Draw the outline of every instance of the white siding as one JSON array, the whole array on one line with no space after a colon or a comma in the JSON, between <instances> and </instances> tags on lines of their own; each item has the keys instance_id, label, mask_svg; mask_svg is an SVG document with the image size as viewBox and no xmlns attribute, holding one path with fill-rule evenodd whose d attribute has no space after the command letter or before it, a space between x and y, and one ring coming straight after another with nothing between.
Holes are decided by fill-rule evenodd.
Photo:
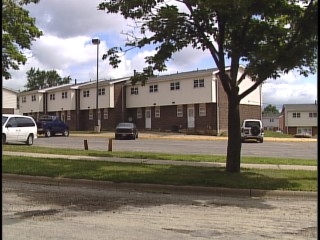
<instances>
[{"instance_id":1,"label":"white siding","mask_svg":"<svg viewBox=\"0 0 320 240\"><path fill-rule=\"evenodd\" d=\"M96 109L96 99L97 93L96 86L89 88L81 88L80 93L80 110L92 109ZM104 88L105 88L105 95L99 95L98 98L98 107L99 109L108 108L113 108L114 106L114 86L112 85L106 85L104 86L99 86L99 89ZM83 97L83 92L89 90L89 97Z\"/></svg>"},{"instance_id":2,"label":"white siding","mask_svg":"<svg viewBox=\"0 0 320 240\"><path fill-rule=\"evenodd\" d=\"M106 94L108 98L108 102L105 107L106 108L113 108L115 107L114 98L114 85L110 85L110 86L106 88Z\"/></svg>"},{"instance_id":3,"label":"white siding","mask_svg":"<svg viewBox=\"0 0 320 240\"><path fill-rule=\"evenodd\" d=\"M96 88L84 88L80 90L80 110L91 109L96 109ZM83 92L89 90L89 97L83 97Z\"/></svg>"},{"instance_id":4,"label":"white siding","mask_svg":"<svg viewBox=\"0 0 320 240\"><path fill-rule=\"evenodd\" d=\"M42 112L43 110L43 95L42 93L38 93L34 92L32 93L20 95L19 100L19 104L20 112L21 114L35 112ZM32 96L34 96L36 97L36 101L32 101ZM26 102L22 102L23 98L24 97L26 98Z\"/></svg>"},{"instance_id":5,"label":"white siding","mask_svg":"<svg viewBox=\"0 0 320 240\"><path fill-rule=\"evenodd\" d=\"M309 115L309 110L308 112L296 111L288 111L286 114L286 126L289 127L297 127L301 126L305 127L310 126L310 127L315 126L317 126L317 117L310 118ZM300 118L293 118L293 113L300 113Z\"/></svg>"},{"instance_id":6,"label":"white siding","mask_svg":"<svg viewBox=\"0 0 320 240\"><path fill-rule=\"evenodd\" d=\"M257 88L248 95L241 100L240 103L241 104L255 105L262 106L261 96L260 94L261 90L261 86L260 86ZM246 90L251 87L254 83L249 77L246 77L242 82L240 85L239 92L239 94L243 93Z\"/></svg>"},{"instance_id":7,"label":"white siding","mask_svg":"<svg viewBox=\"0 0 320 240\"><path fill-rule=\"evenodd\" d=\"M201 103L216 102L216 92L215 90L216 86L215 81L212 80L212 73L208 76L192 76L188 78L182 79L174 79L166 81L159 81L153 80L148 82L143 86L137 84L134 86L127 85L126 90L127 99L126 100L126 104L127 108L134 108L150 106L159 106L187 104ZM204 87L194 88L194 80L198 79L204 79ZM170 83L174 83L179 82L180 86L180 90L170 90ZM158 85L158 92L149 92L149 85ZM138 95L131 94L131 87L138 87Z\"/></svg>"},{"instance_id":8,"label":"white siding","mask_svg":"<svg viewBox=\"0 0 320 240\"><path fill-rule=\"evenodd\" d=\"M279 117L274 117L266 116L268 117L263 116L262 121L263 127L268 128L279 128Z\"/></svg>"},{"instance_id":9,"label":"white siding","mask_svg":"<svg viewBox=\"0 0 320 240\"><path fill-rule=\"evenodd\" d=\"M47 94L47 109L49 112L54 111L61 111L74 110L75 108L75 98L73 92L74 91L64 89L63 90L55 91L49 91ZM62 98L62 92L67 92L67 98ZM50 94L55 94L55 98L54 100L50 100Z\"/></svg>"},{"instance_id":10,"label":"white siding","mask_svg":"<svg viewBox=\"0 0 320 240\"><path fill-rule=\"evenodd\" d=\"M2 108L11 108L16 109L17 107L17 93L14 92L6 89L2 88Z\"/></svg>"}]
</instances>

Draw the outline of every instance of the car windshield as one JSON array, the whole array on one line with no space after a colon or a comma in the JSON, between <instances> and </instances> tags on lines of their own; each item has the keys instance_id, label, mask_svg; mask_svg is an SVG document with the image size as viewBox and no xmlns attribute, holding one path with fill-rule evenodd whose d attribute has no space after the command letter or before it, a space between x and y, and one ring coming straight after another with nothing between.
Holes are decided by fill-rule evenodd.
<instances>
[{"instance_id":1,"label":"car windshield","mask_svg":"<svg viewBox=\"0 0 320 240\"><path fill-rule=\"evenodd\" d=\"M255 127L255 126L260 128L260 122L258 121L246 121L245 123L245 127Z\"/></svg>"},{"instance_id":2,"label":"car windshield","mask_svg":"<svg viewBox=\"0 0 320 240\"><path fill-rule=\"evenodd\" d=\"M56 119L58 117L54 116L50 116L46 115L48 116L41 116L39 119L39 121L52 121Z\"/></svg>"},{"instance_id":3,"label":"car windshield","mask_svg":"<svg viewBox=\"0 0 320 240\"><path fill-rule=\"evenodd\" d=\"M119 123L117 126L117 128L133 128L133 124L131 123Z\"/></svg>"},{"instance_id":4,"label":"car windshield","mask_svg":"<svg viewBox=\"0 0 320 240\"><path fill-rule=\"evenodd\" d=\"M8 118L9 117L3 116L2 117L2 127L6 121Z\"/></svg>"}]
</instances>

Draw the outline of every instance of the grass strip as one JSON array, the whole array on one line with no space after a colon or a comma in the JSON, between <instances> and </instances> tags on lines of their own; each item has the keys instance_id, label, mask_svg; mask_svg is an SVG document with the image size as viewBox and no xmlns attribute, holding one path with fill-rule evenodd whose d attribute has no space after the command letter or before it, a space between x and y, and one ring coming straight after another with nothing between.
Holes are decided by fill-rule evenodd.
<instances>
[{"instance_id":1,"label":"grass strip","mask_svg":"<svg viewBox=\"0 0 320 240\"><path fill-rule=\"evenodd\" d=\"M155 153L147 152L120 152L116 151L110 152L108 151L90 150L73 149L59 148L42 147L34 146L29 146L14 144L16 145L2 145L2 151L21 152L43 153L50 154L77 155L85 156L106 157L118 157L122 158L143 159L166 160L182 161L205 162L219 162L226 163L226 156L220 155L212 155L180 154ZM241 159L241 163L260 164L292 165L317 166L317 159L301 159L281 158L259 157L244 157L244 155Z\"/></svg>"},{"instance_id":2,"label":"grass strip","mask_svg":"<svg viewBox=\"0 0 320 240\"><path fill-rule=\"evenodd\" d=\"M15 174L36 176L61 177L75 179L82 179L97 180L117 182L144 183L159 184L182 185L233 188L275 190L302 191L317 191L317 171L290 170L251 169L242 169L240 173L227 173L224 168L206 167L198 167L163 165L152 165L140 163L125 163L92 161L76 161L61 159L40 158L9 156L2 156L2 172Z\"/></svg>"}]
</instances>

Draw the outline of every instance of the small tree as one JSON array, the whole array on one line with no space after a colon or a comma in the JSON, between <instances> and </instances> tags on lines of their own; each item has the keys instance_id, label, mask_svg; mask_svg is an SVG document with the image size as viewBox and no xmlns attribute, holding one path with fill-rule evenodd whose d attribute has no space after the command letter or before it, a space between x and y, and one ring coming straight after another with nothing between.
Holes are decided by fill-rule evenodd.
<instances>
[{"instance_id":1,"label":"small tree","mask_svg":"<svg viewBox=\"0 0 320 240\"><path fill-rule=\"evenodd\" d=\"M32 3L38 3L40 0L3 0L2 3L2 76L6 79L10 79L11 75L9 72L10 69L19 70L19 64L25 64L27 59L22 50L31 48L31 42L40 37L42 33L35 25L35 19L30 17L28 11L22 7L25 5Z\"/></svg>"},{"instance_id":2,"label":"small tree","mask_svg":"<svg viewBox=\"0 0 320 240\"><path fill-rule=\"evenodd\" d=\"M60 76L55 70L44 71L44 70L40 71L39 69L35 70L35 68L31 68L26 74L27 74L27 83L25 86L26 90L28 91L45 88L48 87L56 86L69 83L71 82L71 80L70 76L62 78Z\"/></svg>"},{"instance_id":3,"label":"small tree","mask_svg":"<svg viewBox=\"0 0 320 240\"><path fill-rule=\"evenodd\" d=\"M283 73L296 69L305 76L316 71L318 36L318 0L258 0L237 1L233 0L179 0L166 2L162 0L106 0L98 5L98 9L103 10L110 14L119 13L126 19L133 19L140 32L140 37L133 33L128 33L128 40L123 48L119 46L109 49L102 59L108 59L112 66L117 67L120 62L120 55L133 48L140 48L150 45L156 50L154 55L146 57L146 65L153 69L133 76L132 81L146 81L153 71L161 72L166 70L165 62L171 58L173 54L189 46L204 51L209 51L219 71L218 75L228 98L228 141L226 167L227 172L240 172L241 145L239 105L241 100L269 78L276 79ZM253 85L239 95L239 86L246 76L252 77ZM238 71L240 63L246 67L243 74L238 77ZM231 61L230 74L226 73L226 58Z\"/></svg>"},{"instance_id":4,"label":"small tree","mask_svg":"<svg viewBox=\"0 0 320 240\"><path fill-rule=\"evenodd\" d=\"M279 112L279 111L276 107L276 106L270 104L264 108L263 113L264 114L269 113L278 114Z\"/></svg>"}]
</instances>

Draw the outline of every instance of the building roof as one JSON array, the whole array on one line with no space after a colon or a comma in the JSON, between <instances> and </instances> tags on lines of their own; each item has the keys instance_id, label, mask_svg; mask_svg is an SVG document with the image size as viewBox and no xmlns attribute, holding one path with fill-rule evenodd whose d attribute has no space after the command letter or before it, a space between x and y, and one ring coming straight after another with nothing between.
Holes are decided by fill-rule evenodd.
<instances>
[{"instance_id":1,"label":"building roof","mask_svg":"<svg viewBox=\"0 0 320 240\"><path fill-rule=\"evenodd\" d=\"M12 92L16 94L18 93L18 91L7 87L5 87L3 85L2 89L5 90Z\"/></svg>"},{"instance_id":2,"label":"building roof","mask_svg":"<svg viewBox=\"0 0 320 240\"><path fill-rule=\"evenodd\" d=\"M283 109L285 109L287 111L316 111L317 113L318 106L316 102L313 104L285 104L283 105Z\"/></svg>"},{"instance_id":3,"label":"building roof","mask_svg":"<svg viewBox=\"0 0 320 240\"><path fill-rule=\"evenodd\" d=\"M276 118L280 116L280 113L262 113L262 117L269 118L269 117Z\"/></svg>"}]
</instances>

